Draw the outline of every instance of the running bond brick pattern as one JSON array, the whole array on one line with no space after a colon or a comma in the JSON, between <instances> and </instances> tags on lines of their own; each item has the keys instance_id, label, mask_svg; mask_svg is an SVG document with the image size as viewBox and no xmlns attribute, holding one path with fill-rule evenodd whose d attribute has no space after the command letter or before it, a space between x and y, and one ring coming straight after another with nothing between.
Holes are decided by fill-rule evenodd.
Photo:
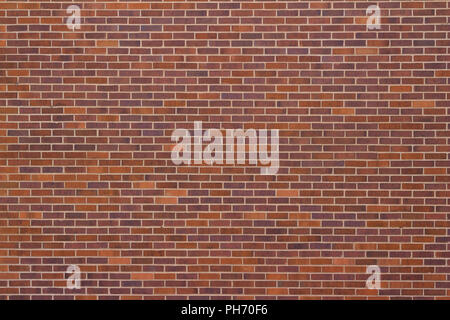
<instances>
[{"instance_id":1,"label":"running bond brick pattern","mask_svg":"<svg viewBox=\"0 0 450 320\"><path fill-rule=\"evenodd\" d=\"M450 293L450 1L93 1L0 1L0 299L143 299L186 298L369 299L449 299ZM203 121L203 128L280 129L280 168L277 175L261 175L258 165L174 165L170 155L174 144L170 137L175 128L193 129L195 121ZM371 4L381 7L381 30L368 30L366 10ZM366 289L368 265L381 267L381 290ZM74 4L81 7L81 30L67 29L68 6ZM69 265L81 267L81 289L66 288Z\"/></svg>"}]
</instances>

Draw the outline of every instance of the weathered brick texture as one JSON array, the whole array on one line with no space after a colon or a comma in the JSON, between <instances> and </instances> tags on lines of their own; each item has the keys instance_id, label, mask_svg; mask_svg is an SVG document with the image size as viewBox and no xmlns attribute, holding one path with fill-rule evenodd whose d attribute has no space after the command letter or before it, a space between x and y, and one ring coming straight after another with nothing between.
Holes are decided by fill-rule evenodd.
<instances>
[{"instance_id":1,"label":"weathered brick texture","mask_svg":"<svg viewBox=\"0 0 450 320\"><path fill-rule=\"evenodd\" d=\"M420 298L441 299L450 297L450 1L83 1L0 1L0 299L64 298L288 298L292 299L359 298ZM171 133L178 128L193 129L194 121L202 121L204 128L279 129L280 138L280 168L276 175L261 175L258 165L173 165ZM366 289L366 267L377 264L381 270L381 290ZM73 3L81 7L81 29L68 30L66 8ZM381 30L368 30L366 8L376 3L381 9ZM67 266L78 265L82 273L81 289L66 289Z\"/></svg>"}]
</instances>

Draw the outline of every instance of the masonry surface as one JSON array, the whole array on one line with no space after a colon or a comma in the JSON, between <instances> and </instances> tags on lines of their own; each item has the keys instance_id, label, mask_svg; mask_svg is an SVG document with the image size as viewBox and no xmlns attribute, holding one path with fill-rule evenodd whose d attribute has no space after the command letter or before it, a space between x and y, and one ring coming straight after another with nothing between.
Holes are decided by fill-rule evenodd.
<instances>
[{"instance_id":1,"label":"masonry surface","mask_svg":"<svg viewBox=\"0 0 450 320\"><path fill-rule=\"evenodd\" d=\"M163 299L167 298L278 299L441 299L450 298L450 1L104 1L0 1L0 299ZM261 175L259 165L173 165L171 133L178 128L193 130L195 121L201 121L205 129L279 129L280 168L276 175ZM381 268L381 290L366 289L367 267L374 264ZM368 30L366 9L372 4L381 7L381 29ZM81 29L70 30L66 25L69 5L81 7ZM81 289L67 289L68 266L81 268Z\"/></svg>"}]
</instances>

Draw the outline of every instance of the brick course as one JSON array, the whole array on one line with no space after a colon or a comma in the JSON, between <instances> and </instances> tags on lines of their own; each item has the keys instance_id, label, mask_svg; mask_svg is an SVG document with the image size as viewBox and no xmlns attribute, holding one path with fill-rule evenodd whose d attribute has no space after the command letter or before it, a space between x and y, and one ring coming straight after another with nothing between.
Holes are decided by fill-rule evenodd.
<instances>
[{"instance_id":1,"label":"brick course","mask_svg":"<svg viewBox=\"0 0 450 320\"><path fill-rule=\"evenodd\" d=\"M437 299L450 298L450 1L103 1L0 1L0 299L64 298L68 299L127 298L141 299L188 298L371 299L420 298ZM276 175L261 175L258 165L174 165L169 154L174 146L170 136L177 127L193 130L194 121L202 121L204 128L229 129L278 129L280 133L280 169ZM377 264L381 270L381 290L366 289L366 267ZM81 289L66 289L67 266L78 265L82 273ZM381 30L368 30L366 9L376 3L381 9ZM81 30L67 29L67 7L73 4L81 7Z\"/></svg>"}]
</instances>

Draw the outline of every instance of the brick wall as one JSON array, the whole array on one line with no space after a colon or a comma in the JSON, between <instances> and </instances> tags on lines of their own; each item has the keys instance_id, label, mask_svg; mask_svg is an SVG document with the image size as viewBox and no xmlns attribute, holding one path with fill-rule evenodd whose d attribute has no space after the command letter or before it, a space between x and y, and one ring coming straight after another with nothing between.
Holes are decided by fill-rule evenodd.
<instances>
[{"instance_id":1,"label":"brick wall","mask_svg":"<svg viewBox=\"0 0 450 320\"><path fill-rule=\"evenodd\" d=\"M450 298L450 132L450 1L441 1L59 1L0 1L0 299L60 298L291 298L295 299L356 298ZM197 120L207 129L279 129L279 169L276 174L262 175L260 165L174 164L171 158L173 130L184 128L192 131ZM368 30L366 9L372 4L381 7L381 29ZM380 266L381 289L366 288L369 265ZM80 267L80 289L67 287L68 266ZM80 29L67 27L77 21L65 9L74 4L81 8Z\"/></svg>"}]
</instances>

